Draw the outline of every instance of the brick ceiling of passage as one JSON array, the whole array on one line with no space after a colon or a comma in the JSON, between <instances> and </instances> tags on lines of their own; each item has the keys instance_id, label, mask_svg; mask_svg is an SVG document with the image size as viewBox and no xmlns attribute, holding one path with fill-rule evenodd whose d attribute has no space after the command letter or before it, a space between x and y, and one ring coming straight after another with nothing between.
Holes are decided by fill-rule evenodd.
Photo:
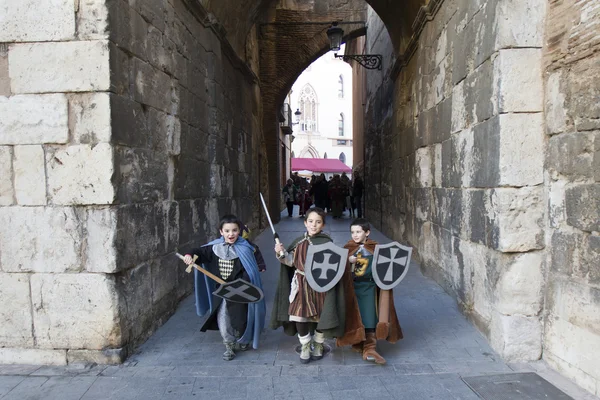
<instances>
[{"instance_id":1,"label":"brick ceiling of passage","mask_svg":"<svg viewBox=\"0 0 600 400\"><path fill-rule=\"evenodd\" d=\"M238 54L244 54L247 35L254 24L271 20L269 13L274 7L300 11L310 11L316 14L324 16L330 13L356 11L360 8L364 10L367 3L371 6L384 22L392 40L396 51L403 51L405 46L412 34L412 24L420 7L430 0L200 0L204 7L215 15L226 31L228 39Z\"/></svg>"}]
</instances>

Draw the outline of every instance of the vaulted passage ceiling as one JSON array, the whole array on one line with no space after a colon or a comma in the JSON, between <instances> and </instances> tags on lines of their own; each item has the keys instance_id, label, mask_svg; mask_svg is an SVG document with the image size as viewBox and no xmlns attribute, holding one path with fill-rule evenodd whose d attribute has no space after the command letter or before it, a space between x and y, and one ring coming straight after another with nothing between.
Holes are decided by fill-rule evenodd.
<instances>
[{"instance_id":1,"label":"vaulted passage ceiling","mask_svg":"<svg viewBox=\"0 0 600 400\"><path fill-rule=\"evenodd\" d=\"M275 16L271 15L275 9L281 9L310 12L316 16L329 14L365 11L368 3L383 21L392 39L396 52L402 52L413 33L412 26L421 6L427 5L431 0L199 0L202 5L213 14L226 31L227 37L233 47L240 56L244 54L247 35L254 25L270 21Z\"/></svg>"}]
</instances>

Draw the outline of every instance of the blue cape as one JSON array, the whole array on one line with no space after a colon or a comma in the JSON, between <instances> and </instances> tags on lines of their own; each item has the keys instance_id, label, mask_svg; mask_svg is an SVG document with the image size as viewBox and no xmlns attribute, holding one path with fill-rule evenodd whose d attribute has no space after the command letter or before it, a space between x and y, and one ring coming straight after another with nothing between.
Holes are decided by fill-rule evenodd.
<instances>
[{"instance_id":1,"label":"blue cape","mask_svg":"<svg viewBox=\"0 0 600 400\"><path fill-rule=\"evenodd\" d=\"M245 332L237 342L245 344L252 342L252 347L257 350L259 342L260 335L265 323L266 307L264 297L260 302L248 304L247 325ZM212 292L216 289L217 283L196 269L194 269L196 308L198 316L204 316L208 311L213 312L213 305ZM236 252L244 268L250 279L250 283L258 287L262 290L262 284L260 275L254 254L254 247L240 236L233 245ZM201 247L224 243L224 237L219 238Z\"/></svg>"}]
</instances>

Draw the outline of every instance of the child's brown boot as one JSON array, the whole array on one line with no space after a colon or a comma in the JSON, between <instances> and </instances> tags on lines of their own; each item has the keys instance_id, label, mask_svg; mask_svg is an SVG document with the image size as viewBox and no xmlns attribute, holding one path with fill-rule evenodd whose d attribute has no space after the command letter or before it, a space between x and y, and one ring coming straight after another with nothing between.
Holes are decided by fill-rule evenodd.
<instances>
[{"instance_id":1,"label":"child's brown boot","mask_svg":"<svg viewBox=\"0 0 600 400\"><path fill-rule=\"evenodd\" d=\"M386 361L381 355L377 353L376 348L376 344L377 340L374 332L368 332L366 335L366 340L363 347L363 360L375 362L377 364L385 364Z\"/></svg>"}]
</instances>

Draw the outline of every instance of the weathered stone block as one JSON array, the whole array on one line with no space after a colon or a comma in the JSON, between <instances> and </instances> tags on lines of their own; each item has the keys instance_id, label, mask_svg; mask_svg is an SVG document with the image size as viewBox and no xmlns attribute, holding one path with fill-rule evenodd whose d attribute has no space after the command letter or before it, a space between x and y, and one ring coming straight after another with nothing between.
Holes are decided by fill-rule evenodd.
<instances>
[{"instance_id":1,"label":"weathered stone block","mask_svg":"<svg viewBox=\"0 0 600 400\"><path fill-rule=\"evenodd\" d=\"M453 136L452 142L453 144L453 160L452 169L456 172L460 179L460 187L470 187L473 177L477 171L477 164L481 161L476 157L478 153L474 151L475 132L471 129L466 129Z\"/></svg>"},{"instance_id":2,"label":"weathered stone block","mask_svg":"<svg viewBox=\"0 0 600 400\"><path fill-rule=\"evenodd\" d=\"M518 315L504 315L498 312L493 313L490 332L490 341L492 346L506 362L539 360L542 352L542 329L539 317L529 317Z\"/></svg>"},{"instance_id":3,"label":"weathered stone block","mask_svg":"<svg viewBox=\"0 0 600 400\"><path fill-rule=\"evenodd\" d=\"M600 130L600 105L597 99L600 88L600 82L592 77L598 69L600 64L597 57L589 57L575 64L570 71L568 82L569 91L571 92L569 108L569 114L573 115L575 128L579 131L583 131Z\"/></svg>"},{"instance_id":4,"label":"weathered stone block","mask_svg":"<svg viewBox=\"0 0 600 400\"><path fill-rule=\"evenodd\" d=\"M44 153L42 146L38 145L31 145L27 146L14 146L14 187L16 200L19 205L43 205L47 204L46 195L46 185Z\"/></svg>"},{"instance_id":5,"label":"weathered stone block","mask_svg":"<svg viewBox=\"0 0 600 400\"><path fill-rule=\"evenodd\" d=\"M578 327L596 335L600 335L600 320L598 317L597 311L600 306L600 289L592 287L586 284L582 284L576 281L555 279L557 280L553 280L549 292L552 297L549 300L549 305L552 312L552 316L560 320L568 321Z\"/></svg>"},{"instance_id":6,"label":"weathered stone block","mask_svg":"<svg viewBox=\"0 0 600 400\"><path fill-rule=\"evenodd\" d=\"M128 330L133 329L131 326L137 319L148 319L152 311L152 283L151 268L149 263L145 262L140 265L123 272L123 279L119 280L119 292L124 298L127 309L127 320Z\"/></svg>"},{"instance_id":7,"label":"weathered stone block","mask_svg":"<svg viewBox=\"0 0 600 400\"><path fill-rule=\"evenodd\" d=\"M152 281L152 302L157 303L167 295L174 295L173 291L175 290L177 286L178 268L183 268L180 262L174 265L173 260L173 255L169 254L168 256L162 257L154 263L153 262L151 271Z\"/></svg>"},{"instance_id":8,"label":"weathered stone block","mask_svg":"<svg viewBox=\"0 0 600 400\"><path fill-rule=\"evenodd\" d=\"M595 158L594 153L595 147L595 143L600 137L600 133L578 132L573 133L565 133L551 137L548 142L548 155L546 164L549 169L565 176L571 176L576 179L580 179L584 177L593 179L596 172L594 166Z\"/></svg>"},{"instance_id":9,"label":"weathered stone block","mask_svg":"<svg viewBox=\"0 0 600 400\"><path fill-rule=\"evenodd\" d=\"M495 107L494 114L513 112L539 112L543 111L544 92L542 78L542 49L512 49L500 50L493 63L494 85L493 84Z\"/></svg>"},{"instance_id":10,"label":"weathered stone block","mask_svg":"<svg viewBox=\"0 0 600 400\"><path fill-rule=\"evenodd\" d=\"M114 95L123 96L129 98L130 94L130 81L131 67L133 58L121 48L116 46L113 42L109 42L109 60L111 75L111 79L110 92L116 94Z\"/></svg>"},{"instance_id":11,"label":"weathered stone block","mask_svg":"<svg viewBox=\"0 0 600 400\"><path fill-rule=\"evenodd\" d=\"M134 98L137 102L151 106L165 112L171 111L171 102L172 98L170 95L172 88L171 79L168 75L149 64L136 58L133 63L134 67L134 74L135 78L134 87L135 91Z\"/></svg>"},{"instance_id":12,"label":"weathered stone block","mask_svg":"<svg viewBox=\"0 0 600 400\"><path fill-rule=\"evenodd\" d=\"M41 348L57 348L99 350L109 347L121 347L121 311L115 286L114 276L99 274L36 274L31 277L31 289L34 313L35 335L37 345Z\"/></svg>"},{"instance_id":13,"label":"weathered stone block","mask_svg":"<svg viewBox=\"0 0 600 400\"><path fill-rule=\"evenodd\" d=\"M465 86L465 81L463 80L453 87L452 94L452 105L451 128L451 133L455 133L467 127L467 114L466 109L464 88Z\"/></svg>"},{"instance_id":14,"label":"weathered stone block","mask_svg":"<svg viewBox=\"0 0 600 400\"><path fill-rule=\"evenodd\" d=\"M110 95L110 101L112 140L114 144L137 148L150 148L151 138L148 132L148 126L147 117L141 104L131 100L124 96Z\"/></svg>"},{"instance_id":15,"label":"weathered stone block","mask_svg":"<svg viewBox=\"0 0 600 400\"><path fill-rule=\"evenodd\" d=\"M83 241L83 228L80 217L73 208L14 207L0 207L0 226L7 227L18 227L18 229L6 229L0 230L0 238L1 270L5 272L34 272L57 273L68 271L77 272L81 270L81 248Z\"/></svg>"},{"instance_id":16,"label":"weathered stone block","mask_svg":"<svg viewBox=\"0 0 600 400\"><path fill-rule=\"evenodd\" d=\"M566 212L568 224L572 226L588 232L595 231L600 231L600 184L591 184L587 185L581 185L566 189Z\"/></svg>"},{"instance_id":17,"label":"weathered stone block","mask_svg":"<svg viewBox=\"0 0 600 400\"><path fill-rule=\"evenodd\" d=\"M21 348L0 348L0 363L5 364L15 364L38 365L66 365L67 363L66 350L27 349Z\"/></svg>"},{"instance_id":18,"label":"weathered stone block","mask_svg":"<svg viewBox=\"0 0 600 400\"><path fill-rule=\"evenodd\" d=\"M162 218L157 218L158 213L153 205L149 204L134 204L118 208L117 215L118 226L117 233L118 270L128 269L148 260L157 257L162 243L159 232L164 232L163 222ZM133 247L131 243L137 243Z\"/></svg>"},{"instance_id":19,"label":"weathered stone block","mask_svg":"<svg viewBox=\"0 0 600 400\"><path fill-rule=\"evenodd\" d=\"M11 92L10 91L10 81L8 61L8 46L4 45L0 45L0 96L10 96Z\"/></svg>"},{"instance_id":20,"label":"weathered stone block","mask_svg":"<svg viewBox=\"0 0 600 400\"><path fill-rule=\"evenodd\" d=\"M86 231L86 263L85 267L86 271L96 273L113 273L118 271L116 246L117 226L117 212L115 208L90 209L87 210Z\"/></svg>"},{"instance_id":21,"label":"weathered stone block","mask_svg":"<svg viewBox=\"0 0 600 400\"><path fill-rule=\"evenodd\" d=\"M474 53L474 63L475 67L479 66L485 61L489 59L494 52L495 43L498 28L495 23L496 15L496 1L484 1L479 11L479 12L474 15L472 20L468 23L473 25L475 34L475 45L473 49Z\"/></svg>"},{"instance_id":22,"label":"weathered stone block","mask_svg":"<svg viewBox=\"0 0 600 400\"><path fill-rule=\"evenodd\" d=\"M111 141L111 115L110 98L108 93L88 93L84 94L74 94L69 96L69 110L71 129L74 143L87 144L94 144Z\"/></svg>"},{"instance_id":23,"label":"weathered stone block","mask_svg":"<svg viewBox=\"0 0 600 400\"><path fill-rule=\"evenodd\" d=\"M474 58L473 54L475 47L475 26L471 23L467 23L462 30L457 31L456 39L452 41L454 49L453 64L454 62L452 80L454 85L455 85L464 79L473 68ZM457 23L457 27L460 21Z\"/></svg>"},{"instance_id":24,"label":"weathered stone block","mask_svg":"<svg viewBox=\"0 0 600 400\"><path fill-rule=\"evenodd\" d=\"M570 233L557 230L552 233L550 252L550 270L552 274L557 274L568 277L572 276L573 270L573 260L577 259L580 255L581 234Z\"/></svg>"},{"instance_id":25,"label":"weathered stone block","mask_svg":"<svg viewBox=\"0 0 600 400\"><path fill-rule=\"evenodd\" d=\"M561 364L567 363L571 365L577 366L578 370L583 371L596 379L600 379L600 372L597 367L597 361L600 356L600 346L597 345L598 341L598 333L590 331L568 320L549 317L546 322L546 326L544 338L544 347L555 356L561 358ZM580 371L576 376L581 376Z\"/></svg>"},{"instance_id":26,"label":"weathered stone block","mask_svg":"<svg viewBox=\"0 0 600 400\"><path fill-rule=\"evenodd\" d=\"M541 310L543 295L544 277L543 272L544 254L541 252L530 252L515 257L513 261L502 274L495 291L496 296L495 307L501 314L508 315L512 315L517 314L530 317L538 315Z\"/></svg>"},{"instance_id":27,"label":"weathered stone block","mask_svg":"<svg viewBox=\"0 0 600 400\"><path fill-rule=\"evenodd\" d=\"M68 124L68 105L66 97L61 94L50 94L48 95L20 95L8 97L0 97L0 144L31 144L54 143L66 143L69 137Z\"/></svg>"},{"instance_id":28,"label":"weathered stone block","mask_svg":"<svg viewBox=\"0 0 600 400\"><path fill-rule=\"evenodd\" d=\"M464 309L477 324L485 326L487 330L493 315L493 295L492 282L495 282L496 264L497 264L495 252L483 245L475 244L465 240L454 239L454 244L453 257L456 258L456 262L448 264L455 268L454 274L454 278L459 286Z\"/></svg>"},{"instance_id":29,"label":"weathered stone block","mask_svg":"<svg viewBox=\"0 0 600 400\"><path fill-rule=\"evenodd\" d=\"M121 364L127 358L127 352L125 348L120 348L116 349L88 350L67 350L67 360L69 365L74 364L98 364L102 365L113 364Z\"/></svg>"},{"instance_id":30,"label":"weathered stone block","mask_svg":"<svg viewBox=\"0 0 600 400\"><path fill-rule=\"evenodd\" d=\"M78 2L77 19L77 30L78 38L87 40L96 39L108 39L108 9L106 0L81 0Z\"/></svg>"},{"instance_id":31,"label":"weathered stone block","mask_svg":"<svg viewBox=\"0 0 600 400\"><path fill-rule=\"evenodd\" d=\"M564 74L561 72L554 72L549 75L546 84L546 93L545 98L551 100L545 102L545 109L547 133L552 134L563 132L567 129L567 125L569 120L566 109L565 94L561 85L565 80Z\"/></svg>"},{"instance_id":32,"label":"weathered stone block","mask_svg":"<svg viewBox=\"0 0 600 400\"><path fill-rule=\"evenodd\" d=\"M491 225L492 237L488 245L499 251L506 252L523 252L544 247L544 215L545 205L542 187L524 187L519 189L495 189L491 191L490 206L488 213Z\"/></svg>"},{"instance_id":33,"label":"weathered stone block","mask_svg":"<svg viewBox=\"0 0 600 400\"><path fill-rule=\"evenodd\" d=\"M471 175L470 183L469 187L496 187L500 179L499 163L501 146L500 124L499 117L492 117L492 118L480 124L475 125L473 129L473 140L472 149L469 153L468 141L463 153L457 153L457 157L463 157L454 162L459 162L469 167L470 174L468 175L461 170L462 174L459 174L459 179L462 179L463 185Z\"/></svg>"},{"instance_id":34,"label":"weathered stone block","mask_svg":"<svg viewBox=\"0 0 600 400\"><path fill-rule=\"evenodd\" d=\"M422 147L416 150L416 177L419 187L431 187L433 180L431 147Z\"/></svg>"},{"instance_id":35,"label":"weathered stone block","mask_svg":"<svg viewBox=\"0 0 600 400\"><path fill-rule=\"evenodd\" d=\"M467 117L466 122L468 127L473 125L479 122L486 121L494 115L493 98L493 70L491 61L487 60L480 65L467 77L464 89Z\"/></svg>"},{"instance_id":36,"label":"weathered stone block","mask_svg":"<svg viewBox=\"0 0 600 400\"><path fill-rule=\"evenodd\" d=\"M13 184L13 148L9 146L0 146L0 206L7 206L15 204L15 194Z\"/></svg>"},{"instance_id":37,"label":"weathered stone block","mask_svg":"<svg viewBox=\"0 0 600 400\"><path fill-rule=\"evenodd\" d=\"M499 184L503 186L531 186L541 184L543 180L544 152L544 122L542 113L530 114L503 114L499 116L500 129L499 176Z\"/></svg>"},{"instance_id":38,"label":"weathered stone block","mask_svg":"<svg viewBox=\"0 0 600 400\"><path fill-rule=\"evenodd\" d=\"M433 180L432 185L435 187L442 187L443 183L442 178L443 168L442 148L442 144L438 143L433 146ZM400 180L401 178L400 174L396 174L395 178ZM393 171L400 171L401 169L394 168Z\"/></svg>"},{"instance_id":39,"label":"weathered stone block","mask_svg":"<svg viewBox=\"0 0 600 400\"><path fill-rule=\"evenodd\" d=\"M151 149L161 153L165 153L167 149L168 144L169 124L172 117L166 113L152 108L148 108L146 113L147 119L148 134L150 138L150 143Z\"/></svg>"},{"instance_id":40,"label":"weathered stone block","mask_svg":"<svg viewBox=\"0 0 600 400\"><path fill-rule=\"evenodd\" d=\"M465 234L464 238L475 243L484 244L488 244L490 223L487 208L489 204L489 192L484 190L467 190L465 193L465 208L463 225L465 226Z\"/></svg>"},{"instance_id":41,"label":"weathered stone block","mask_svg":"<svg viewBox=\"0 0 600 400\"><path fill-rule=\"evenodd\" d=\"M75 31L75 17L74 2L69 0L55 0L41 3L35 0L25 0L16 2L9 0L2 0L0 3L0 8L3 14L3 24L0 25L0 42L19 42L63 40L73 38Z\"/></svg>"},{"instance_id":42,"label":"weathered stone block","mask_svg":"<svg viewBox=\"0 0 600 400\"><path fill-rule=\"evenodd\" d=\"M120 203L128 203L145 202L168 198L169 183L167 171L168 171L167 154L157 151L142 149L119 147L115 153L115 164L118 172L118 176L116 180L117 190L117 198Z\"/></svg>"},{"instance_id":43,"label":"weathered stone block","mask_svg":"<svg viewBox=\"0 0 600 400\"><path fill-rule=\"evenodd\" d=\"M80 145L61 147L48 147L46 153L46 161L48 185L48 193L51 204L112 204L115 197L115 189L112 181L114 172L113 159L113 147L107 143L101 143L96 145Z\"/></svg>"},{"instance_id":44,"label":"weathered stone block","mask_svg":"<svg viewBox=\"0 0 600 400\"><path fill-rule=\"evenodd\" d=\"M526 2L522 2L518 0L504 0L496 2L496 42L495 49L522 47L536 47L541 48L544 43L544 24L545 22L547 1L543 0L534 0Z\"/></svg>"},{"instance_id":45,"label":"weathered stone block","mask_svg":"<svg viewBox=\"0 0 600 400\"><path fill-rule=\"evenodd\" d=\"M461 180L461 175L456 167L458 158L455 152L455 139L450 139L452 140L447 140L442 143L442 164L443 168L442 175L442 187L459 187Z\"/></svg>"},{"instance_id":46,"label":"weathered stone block","mask_svg":"<svg viewBox=\"0 0 600 400\"><path fill-rule=\"evenodd\" d=\"M11 47L9 53L9 67L11 79L11 92L16 93L74 92L110 90L110 75L108 41L88 41L74 42L53 42L29 44L16 44Z\"/></svg>"},{"instance_id":47,"label":"weathered stone block","mask_svg":"<svg viewBox=\"0 0 600 400\"><path fill-rule=\"evenodd\" d=\"M461 226L463 209L462 205L462 194L460 190L443 188L443 189L432 189L431 214L431 221L436 224L458 236L460 233L462 228Z\"/></svg>"},{"instance_id":48,"label":"weathered stone block","mask_svg":"<svg viewBox=\"0 0 600 400\"><path fill-rule=\"evenodd\" d=\"M29 274L7 273L0 272L0 304L3 304L0 308L0 342L3 347L33 347L31 303L31 297L29 285Z\"/></svg>"}]
</instances>

